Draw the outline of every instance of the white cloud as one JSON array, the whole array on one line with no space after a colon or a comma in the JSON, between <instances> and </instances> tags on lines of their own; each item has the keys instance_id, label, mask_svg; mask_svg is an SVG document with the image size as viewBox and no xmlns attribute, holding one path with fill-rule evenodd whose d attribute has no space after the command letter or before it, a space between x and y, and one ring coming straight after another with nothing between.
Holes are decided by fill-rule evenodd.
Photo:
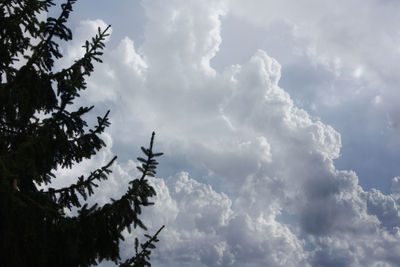
<instances>
[{"instance_id":1,"label":"white cloud","mask_svg":"<svg viewBox=\"0 0 400 267\"><path fill-rule=\"evenodd\" d=\"M280 224L271 215L265 218L261 216L253 218L241 210L232 210L232 202L226 194L216 192L208 185L200 183L188 177L188 173L181 173L167 179L151 179L159 195L155 199L155 206L147 210L145 214L148 225L153 225L153 229L163 224L167 226L160 236L160 244L156 254L156 265L167 266L174 263L183 266L195 265L208 266L227 266L232 264L236 266L252 266L254 262L249 262L249 258L255 258L259 263L275 266L294 266L305 258L302 248L302 244L286 225Z\"/></svg>"},{"instance_id":2,"label":"white cloud","mask_svg":"<svg viewBox=\"0 0 400 267\"><path fill-rule=\"evenodd\" d=\"M400 195L400 177L394 177L392 180L392 185L391 190L393 194Z\"/></svg>"},{"instance_id":3,"label":"white cloud","mask_svg":"<svg viewBox=\"0 0 400 267\"><path fill-rule=\"evenodd\" d=\"M286 53L294 49L300 54L305 55L320 68L324 68L335 74L333 82L343 81L347 83L354 82L348 86L336 87L333 92L326 90L321 92L320 88L312 88L319 97L314 97L320 104L325 105L321 98L321 94L327 99L341 96L334 104L340 106L349 101L353 101L360 98L360 93L371 100L378 95L382 95L382 102L380 106L389 116L392 127L398 131L399 117L397 88L398 80L396 71L399 67L399 48L400 37L397 27L400 19L398 15L399 3L395 1L383 1L371 0L365 1L355 0L327 3L314 0L309 0L300 2L286 1L263 1L255 0L247 1L245 5L240 1L232 0L231 5L231 14L258 27L263 27L268 34L279 25L287 25L287 33L292 36L280 42L291 42L291 46L286 47ZM284 27L279 27L284 31ZM279 53L283 53L277 49Z\"/></svg>"},{"instance_id":4,"label":"white cloud","mask_svg":"<svg viewBox=\"0 0 400 267\"><path fill-rule=\"evenodd\" d=\"M335 130L296 106L288 93L280 87L281 64L260 49L246 63L229 66L222 71L213 70L210 63L220 46L221 16L228 12L224 1L173 1L167 5L162 1L145 1L143 5L148 19L143 43L138 49L129 37L124 38L117 47L105 50L105 62L90 79L91 90L84 97L101 108L110 105L113 112L111 134L115 147L123 146L127 149L138 147L153 129L158 130L157 146L174 160L174 155L184 155L192 165L189 167L202 169L217 179L209 185L202 181L208 177L189 177L188 173L180 172L168 178L151 180L158 193L155 206L145 210L145 219L152 231L166 223L154 260L157 266L177 265L184 266L353 266L394 266L399 261L400 227L398 192L398 178L393 179L393 195L385 195L377 190L365 191L358 185L358 177L354 172L337 170L333 162L340 154L342 136ZM111 195L121 193L128 177L136 174L134 161L117 164L109 186L103 187L100 201L104 201ZM107 136L110 147L93 162L102 162L111 152L111 138ZM123 248L126 256L132 251L133 239L129 237ZM336 61L336 67L348 75L353 75L354 68L349 71ZM188 167L187 163L178 162L177 156L177 169ZM85 25L91 29L92 22Z\"/></svg>"}]
</instances>

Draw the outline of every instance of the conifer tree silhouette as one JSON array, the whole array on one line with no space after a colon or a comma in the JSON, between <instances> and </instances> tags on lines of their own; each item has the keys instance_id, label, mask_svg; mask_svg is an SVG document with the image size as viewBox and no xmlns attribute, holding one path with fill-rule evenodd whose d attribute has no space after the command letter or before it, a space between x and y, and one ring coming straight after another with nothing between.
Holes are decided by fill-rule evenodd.
<instances>
[{"instance_id":1,"label":"conifer tree silhouette","mask_svg":"<svg viewBox=\"0 0 400 267\"><path fill-rule=\"evenodd\" d=\"M103 116L97 118L97 124L91 129L82 117L94 108L84 106L71 111L73 102L86 87L85 78L91 74L94 62L102 62L100 58L109 27L103 30L99 29L97 35L83 45L85 52L84 56L71 65L53 73L54 62L62 57L58 42L72 40L72 34L66 23L75 0L69 0L61 5L61 15L57 18L48 17L46 21L40 21L37 16L55 5L53 0L1 0L0 5L0 250L3 256L0 265L5 266L86 266L95 265L104 260L110 260L121 266L150 266L150 255L162 227L152 236L146 235L147 241L141 244L136 240L132 258L122 262L120 258L119 244L123 238L122 231L126 229L131 232L131 226L147 229L139 217L143 208L153 204L149 199L156 195L154 188L148 184L147 177L154 176L157 164L156 158L163 154L153 152L154 132L148 148L141 147L145 158L138 158L142 165L138 168L142 175L137 179L130 181L127 191L119 198L103 206L84 204L88 197L94 194L99 183L107 179L116 157L112 158L107 164L92 172L87 177L81 176L70 186L57 189L51 188L51 181L57 178L54 173L57 167L70 168L84 159L89 159L106 145L100 136L110 124L108 119L109 111ZM77 216L67 216L64 211L72 208L77 209ZM15 67L18 60L24 60L22 67ZM47 185L46 190L42 189L41 185Z\"/></svg>"}]
</instances>

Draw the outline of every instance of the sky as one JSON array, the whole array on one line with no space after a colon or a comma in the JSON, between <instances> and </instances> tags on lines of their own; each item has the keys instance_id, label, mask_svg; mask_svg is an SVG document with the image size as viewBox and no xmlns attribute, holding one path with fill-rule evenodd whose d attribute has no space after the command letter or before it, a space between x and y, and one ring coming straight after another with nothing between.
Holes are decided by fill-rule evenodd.
<instances>
[{"instance_id":1,"label":"sky","mask_svg":"<svg viewBox=\"0 0 400 267\"><path fill-rule=\"evenodd\" d=\"M395 266L400 262L400 106L399 79L400 59L400 2L391 0L288 1L250 0L155 0L127 1L86 0L77 2L69 21L75 39L62 45L64 56L57 64L57 69L67 65L84 54L81 45L101 28L112 25L112 32L106 43L102 64L95 64L95 71L88 80L88 87L76 105L96 105L88 121L111 109L111 126L104 135L107 146L94 157L71 170L58 170L58 186L73 182L74 177L95 169L118 154L118 159L110 179L99 187L96 196L89 201L103 203L124 193L130 179L138 176L136 157L140 156L140 146L148 144L152 130L156 132L156 150L164 152L156 178L150 180L157 193L154 206L145 209L143 219L151 234L165 224L152 259L152 266ZM127 257L133 253L134 236L144 234L134 230L121 245L122 256ZM101 266L113 266L110 262Z\"/></svg>"}]
</instances>

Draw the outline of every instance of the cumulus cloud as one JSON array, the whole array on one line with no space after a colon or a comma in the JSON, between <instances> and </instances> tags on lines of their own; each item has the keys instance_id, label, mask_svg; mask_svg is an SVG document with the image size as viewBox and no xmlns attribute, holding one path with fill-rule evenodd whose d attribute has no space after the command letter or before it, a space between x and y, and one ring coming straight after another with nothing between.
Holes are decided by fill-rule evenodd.
<instances>
[{"instance_id":1,"label":"cumulus cloud","mask_svg":"<svg viewBox=\"0 0 400 267\"><path fill-rule=\"evenodd\" d=\"M372 104L374 97L379 97L382 101L371 105L371 109L382 110L387 113L391 127L397 130L399 124L398 99L397 88L398 80L396 71L400 56L398 46L400 40L397 27L400 19L398 15L399 3L395 1L380 1L372 0L364 1L356 0L328 3L312 0L298 2L286 1L265 1L253 0L245 5L239 1L233 0L231 4L231 14L258 27L263 28L265 33L273 36L274 29L278 28L290 36L280 42L285 42L286 53L294 51L289 60L282 49L275 49L277 54L287 61L289 67L296 67L293 63L294 54L303 55L320 68L325 69L334 74L331 87L326 90L320 90L314 86L312 100L323 106L333 105L337 106L346 105L346 102L353 103L365 96ZM281 25L285 25L286 29Z\"/></svg>"},{"instance_id":2,"label":"cumulus cloud","mask_svg":"<svg viewBox=\"0 0 400 267\"><path fill-rule=\"evenodd\" d=\"M165 223L154 258L155 266L392 266L400 261L398 252L400 248L399 179L394 177L391 196L376 190L365 191L360 185L355 172L336 169L334 162L340 155L341 137L338 132L295 105L288 92L280 87L281 65L264 51L259 49L246 63L229 66L219 72L211 67L210 61L216 54L220 46L221 17L228 11L225 1L173 1L167 6L161 1L143 1L147 19L143 44L138 48L130 37L123 38L117 47L106 49L104 57L105 62L88 81L91 88L84 97L88 101L101 107L109 105L113 111L111 137L107 135L109 147L91 162L102 163L115 148L131 149L143 144L152 130L157 128L159 148L176 162L177 173L169 177L150 179L158 194L154 206L145 210L144 217L152 232ZM100 202L122 191L129 178L136 174L134 161L121 162L117 164L109 185L101 188ZM132 250L133 240L129 234L123 248L126 257ZM203 169L210 177L194 177L189 173L193 169ZM185 157L188 162L181 162L174 154ZM87 22L85 27L91 28L92 22ZM92 163L88 163L83 168L90 168ZM178 172L187 167L189 172Z\"/></svg>"},{"instance_id":3,"label":"cumulus cloud","mask_svg":"<svg viewBox=\"0 0 400 267\"><path fill-rule=\"evenodd\" d=\"M155 202L155 206L145 211L146 224L156 227L163 224L167 226L160 238L161 244L156 252L156 265L167 265L178 264L184 266L194 265L203 266L253 266L254 262L248 260L252 258L261 263L273 266L293 266L304 261L305 255L302 248L303 243L290 231L289 227L274 220L273 216L266 216L252 217L242 210L233 208L231 199L225 194L215 192L210 185L204 184L190 178L187 173L180 173L167 179L152 179L151 182L158 193ZM127 248L131 248L133 239L128 237Z\"/></svg>"}]
</instances>

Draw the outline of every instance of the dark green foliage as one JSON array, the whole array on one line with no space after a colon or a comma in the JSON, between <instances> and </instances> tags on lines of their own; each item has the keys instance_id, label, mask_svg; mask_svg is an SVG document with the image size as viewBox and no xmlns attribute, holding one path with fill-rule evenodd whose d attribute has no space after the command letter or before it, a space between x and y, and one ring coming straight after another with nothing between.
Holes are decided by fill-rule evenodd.
<instances>
[{"instance_id":1,"label":"dark green foliage","mask_svg":"<svg viewBox=\"0 0 400 267\"><path fill-rule=\"evenodd\" d=\"M146 158L137 158L143 165L137 168L143 173L140 178L130 181L126 193L119 198L101 207L95 205L90 207L84 203L101 181L106 180L111 171L111 166L116 159L112 158L106 165L92 172L86 177L82 176L78 177L76 183L68 187L59 189L49 188L47 190L39 189L41 185L48 185L56 177L53 172L58 167L72 168L74 164L90 158L106 145L100 136L109 125L108 112L103 116L97 118L97 124L90 129L82 116L92 110L94 106L72 109L73 102L86 87L85 77L90 75L94 68L93 62L100 62L108 27L84 44L85 54L81 59L75 61L72 65L57 72L52 71L55 60L62 57L58 43L54 40L67 41L72 40L72 33L65 25L75 0L70 0L63 4L61 14L58 18L49 18L44 22L38 21L38 13L45 12L54 5L53 1L25 0L1 0L0 5L0 250L3 256L1 260L1 266L87 266L94 265L103 260L110 260L122 266L149 266L149 256L159 233L163 227L153 236L145 236L149 239L141 245L141 252L136 240L136 255L122 263L120 261L119 242L123 240L122 231L126 229L131 232L131 225L147 230L139 217L143 207L154 204L148 200L157 194L146 180L146 176L154 176L157 163L155 158L163 154L153 152L154 132L152 136L149 148L141 148ZM72 208L77 209L77 216L66 216L64 211ZM16 67L19 59L24 61L21 67Z\"/></svg>"}]
</instances>

